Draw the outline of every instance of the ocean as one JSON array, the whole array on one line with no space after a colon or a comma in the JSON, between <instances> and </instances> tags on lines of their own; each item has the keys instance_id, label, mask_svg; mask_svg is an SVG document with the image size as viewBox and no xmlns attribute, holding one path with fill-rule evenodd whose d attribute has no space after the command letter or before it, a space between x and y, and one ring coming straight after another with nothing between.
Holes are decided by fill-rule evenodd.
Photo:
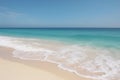
<instances>
[{"instance_id":1,"label":"ocean","mask_svg":"<svg viewBox=\"0 0 120 80\"><path fill-rule=\"evenodd\" d=\"M76 75L85 77L98 80L119 80L120 78L120 28L5 28L1 28L0 31L0 46L10 47L15 49L13 53L13 57L26 60L37 60L54 63L58 65L58 67L64 70L75 73Z\"/></svg>"}]
</instances>

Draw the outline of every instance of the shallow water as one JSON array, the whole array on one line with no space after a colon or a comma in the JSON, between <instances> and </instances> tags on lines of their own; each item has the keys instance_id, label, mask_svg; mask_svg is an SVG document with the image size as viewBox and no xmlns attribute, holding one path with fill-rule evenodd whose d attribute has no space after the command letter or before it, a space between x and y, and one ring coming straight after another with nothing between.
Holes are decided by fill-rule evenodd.
<instances>
[{"instance_id":1,"label":"shallow water","mask_svg":"<svg viewBox=\"0 0 120 80\"><path fill-rule=\"evenodd\" d=\"M13 56L21 59L30 60L38 60L51 62L59 65L57 66L63 69L74 73L79 76L82 76L98 80L119 80L120 78L120 33L118 29L107 29L95 30L97 29L91 30L86 29L80 30L75 29L61 30L55 29L51 30L47 29L38 29L40 30L32 29L34 30L28 29L4 29L0 29L0 45L3 46L11 47L15 49L14 53L13 51Z\"/></svg>"}]
</instances>

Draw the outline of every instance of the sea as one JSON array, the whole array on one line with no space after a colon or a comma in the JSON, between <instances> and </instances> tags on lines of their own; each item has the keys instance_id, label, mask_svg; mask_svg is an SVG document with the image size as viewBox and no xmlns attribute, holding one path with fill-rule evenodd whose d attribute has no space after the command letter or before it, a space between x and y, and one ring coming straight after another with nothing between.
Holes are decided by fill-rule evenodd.
<instances>
[{"instance_id":1,"label":"sea","mask_svg":"<svg viewBox=\"0 0 120 80\"><path fill-rule=\"evenodd\" d=\"M120 80L120 28L0 28L0 46L11 47L9 48L14 48L13 55L13 57L18 58L24 60L39 60L43 62L48 62L52 63L57 64L58 67L62 69L83 77L89 78L95 80Z\"/></svg>"}]
</instances>

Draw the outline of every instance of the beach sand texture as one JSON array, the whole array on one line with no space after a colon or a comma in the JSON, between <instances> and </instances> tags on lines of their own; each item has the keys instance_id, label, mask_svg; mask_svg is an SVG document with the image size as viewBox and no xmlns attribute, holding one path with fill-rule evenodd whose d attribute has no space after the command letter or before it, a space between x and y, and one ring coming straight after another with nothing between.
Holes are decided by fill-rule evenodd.
<instances>
[{"instance_id":1,"label":"beach sand texture","mask_svg":"<svg viewBox=\"0 0 120 80\"><path fill-rule=\"evenodd\" d=\"M12 54L11 54L13 50L14 49L4 47L0 47L0 80L92 80L90 79L79 77L74 74L63 70L59 68L54 64L46 62L35 61L29 60L22 60L12 57Z\"/></svg>"}]
</instances>

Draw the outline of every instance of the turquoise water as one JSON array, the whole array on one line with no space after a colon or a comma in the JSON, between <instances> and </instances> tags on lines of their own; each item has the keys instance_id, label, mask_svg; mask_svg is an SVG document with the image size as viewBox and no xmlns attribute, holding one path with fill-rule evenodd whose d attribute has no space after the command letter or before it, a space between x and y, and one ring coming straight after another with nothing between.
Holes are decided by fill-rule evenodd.
<instances>
[{"instance_id":1,"label":"turquoise water","mask_svg":"<svg viewBox=\"0 0 120 80\"><path fill-rule=\"evenodd\" d=\"M43 28L27 29L29 28L23 29L19 29L13 28L11 29L0 29L0 46L10 47L16 49L12 52L13 56L13 57L26 60L35 60L46 61L48 62L57 64L58 67L62 69L77 74L75 75L86 77L91 79L92 80L119 80L120 78L120 32L120 28Z\"/></svg>"},{"instance_id":2,"label":"turquoise water","mask_svg":"<svg viewBox=\"0 0 120 80\"><path fill-rule=\"evenodd\" d=\"M37 38L56 40L60 41L73 43L73 44L76 43L80 45L92 45L105 47L109 47L120 48L120 28L93 28L48 28L40 29L42 28L32 29L34 28L30 29L17 29L13 28L15 29L0 29L0 35L10 36L21 37Z\"/></svg>"}]
</instances>

